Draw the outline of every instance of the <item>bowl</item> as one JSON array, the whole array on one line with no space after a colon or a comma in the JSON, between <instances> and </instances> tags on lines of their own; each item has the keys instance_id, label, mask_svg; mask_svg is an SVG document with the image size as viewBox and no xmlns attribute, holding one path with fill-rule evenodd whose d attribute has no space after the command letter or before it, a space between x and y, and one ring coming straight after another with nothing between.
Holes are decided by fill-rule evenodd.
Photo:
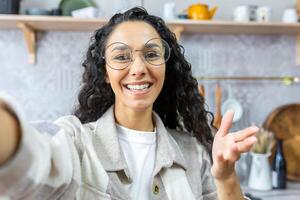
<instances>
[{"instance_id":1,"label":"bowl","mask_svg":"<svg viewBox=\"0 0 300 200\"><path fill-rule=\"evenodd\" d=\"M39 8L30 8L26 9L25 13L28 15L50 15L50 11L45 9Z\"/></svg>"}]
</instances>

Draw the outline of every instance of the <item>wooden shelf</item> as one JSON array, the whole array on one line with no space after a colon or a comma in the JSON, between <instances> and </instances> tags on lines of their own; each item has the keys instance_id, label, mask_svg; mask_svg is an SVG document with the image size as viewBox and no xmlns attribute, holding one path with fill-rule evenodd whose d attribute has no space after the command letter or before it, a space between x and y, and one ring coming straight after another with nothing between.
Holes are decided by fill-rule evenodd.
<instances>
[{"instance_id":1,"label":"wooden shelf","mask_svg":"<svg viewBox=\"0 0 300 200\"><path fill-rule=\"evenodd\" d=\"M274 35L283 34L296 35L300 34L300 24L296 23L292 24L268 22L269 23L247 22L243 23L239 22L229 21L206 21L184 20L178 20L174 21L167 22L169 26L182 26L185 32L209 33L212 34L253 34Z\"/></svg>"},{"instance_id":2,"label":"wooden shelf","mask_svg":"<svg viewBox=\"0 0 300 200\"><path fill-rule=\"evenodd\" d=\"M108 21L105 19L78 19L70 17L40 16L16 15L0 15L0 29L21 29L24 33L26 41L31 57L31 62L35 57L35 35L37 31L85 31L90 32L99 28ZM182 32L189 32L203 34L248 34L271 35L277 34L282 35L300 35L300 23L291 24L277 23L267 23L249 22L245 23L229 21L207 21L185 20L175 20L171 21L167 21L167 24L177 37L178 40ZM297 63L300 63L300 37L297 38Z\"/></svg>"},{"instance_id":3,"label":"wooden shelf","mask_svg":"<svg viewBox=\"0 0 300 200\"><path fill-rule=\"evenodd\" d=\"M185 20L174 20L170 21L167 21L168 26L172 28L179 26L183 28L185 32L210 33L217 34L265 34L269 35L278 34L291 34L296 35L300 34L300 23L291 24L277 23L267 23L249 22L245 23L229 21L207 21ZM105 19L78 19L70 17L41 16L16 15L0 15L0 29L11 29L18 28L17 24L21 23L25 23L31 27L38 31L93 31L97 29L108 21Z\"/></svg>"},{"instance_id":4,"label":"wooden shelf","mask_svg":"<svg viewBox=\"0 0 300 200\"><path fill-rule=\"evenodd\" d=\"M37 31L90 31L88 32L93 31L97 29L107 22L107 20L103 19L78 19L70 17L66 17L44 16L39 16L17 15L0 15L0 29L13 29L18 28L18 24L20 23L24 23L28 25Z\"/></svg>"}]
</instances>

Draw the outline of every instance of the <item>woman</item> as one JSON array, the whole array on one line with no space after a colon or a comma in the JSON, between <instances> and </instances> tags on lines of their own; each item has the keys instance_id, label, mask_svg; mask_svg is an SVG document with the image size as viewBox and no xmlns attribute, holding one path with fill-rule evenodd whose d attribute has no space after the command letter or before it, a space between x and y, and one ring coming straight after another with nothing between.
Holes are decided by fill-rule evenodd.
<instances>
[{"instance_id":1,"label":"woman","mask_svg":"<svg viewBox=\"0 0 300 200\"><path fill-rule=\"evenodd\" d=\"M106 25L96 31L89 48L84 63L83 85L79 95L79 105L74 115L63 117L47 127L47 133L33 128L27 124L18 107L9 97L2 95L0 114L0 195L5 195L15 199L128 199L144 200L157 199L187 200L206 199L244 199L234 169L234 163L238 160L240 153L248 151L256 141L255 134L257 127L249 127L235 134L228 134L234 113L229 111L224 117L220 128L213 138L209 123L213 118L212 114L204 109L204 99L197 93L197 81L192 77L190 64L186 61L181 47L176 41L175 35L168 29L162 19L148 14L143 8L133 8L121 14L114 15Z\"/></svg>"}]
</instances>

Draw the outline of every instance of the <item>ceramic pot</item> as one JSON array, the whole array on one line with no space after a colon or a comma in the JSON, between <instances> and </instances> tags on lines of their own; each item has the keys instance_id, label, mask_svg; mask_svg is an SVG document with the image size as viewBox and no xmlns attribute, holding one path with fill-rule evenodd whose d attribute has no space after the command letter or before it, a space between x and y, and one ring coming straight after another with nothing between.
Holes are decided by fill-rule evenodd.
<instances>
[{"instance_id":1,"label":"ceramic pot","mask_svg":"<svg viewBox=\"0 0 300 200\"><path fill-rule=\"evenodd\" d=\"M264 154L253 153L251 152L252 157L252 161L248 186L253 189L260 190L271 190L272 188L271 170L269 162L269 156L272 154L268 153Z\"/></svg>"}]
</instances>

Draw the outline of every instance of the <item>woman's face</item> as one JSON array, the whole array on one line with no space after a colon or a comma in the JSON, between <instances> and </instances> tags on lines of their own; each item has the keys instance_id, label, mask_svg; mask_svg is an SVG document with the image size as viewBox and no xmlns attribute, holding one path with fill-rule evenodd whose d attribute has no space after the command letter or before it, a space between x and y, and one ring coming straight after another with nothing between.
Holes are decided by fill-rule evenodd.
<instances>
[{"instance_id":1,"label":"woman's face","mask_svg":"<svg viewBox=\"0 0 300 200\"><path fill-rule=\"evenodd\" d=\"M155 46L159 39L151 40L154 38L160 38L160 36L152 26L144 22L134 21L136 22L124 22L118 25L110 35L107 41L105 54L107 75L106 80L111 86L115 94L115 106L118 111L127 111L125 110L139 111L152 110L153 104L162 89L165 77L165 63L155 66L146 62L145 57L152 59L154 54L150 52L140 51L141 50L145 50L145 46ZM133 59L127 67L128 60L129 54ZM124 53L128 47L132 50L128 54ZM120 70L112 69L113 68L124 68ZM146 43L150 40L150 45ZM122 65L127 66L126 68L122 67ZM122 63L125 59L125 65Z\"/></svg>"}]
</instances>

